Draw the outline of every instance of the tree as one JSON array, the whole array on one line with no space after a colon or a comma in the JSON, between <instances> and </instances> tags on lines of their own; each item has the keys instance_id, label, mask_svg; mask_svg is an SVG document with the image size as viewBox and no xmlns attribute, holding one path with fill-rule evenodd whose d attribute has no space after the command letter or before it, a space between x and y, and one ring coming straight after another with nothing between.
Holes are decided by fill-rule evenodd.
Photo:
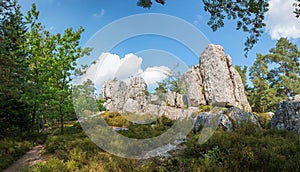
<instances>
[{"instance_id":1,"label":"tree","mask_svg":"<svg viewBox=\"0 0 300 172\"><path fill-rule=\"evenodd\" d=\"M210 18L208 24L214 32L215 31L224 26L224 19L226 18L230 20L237 20L237 25L236 29L239 30L241 29L249 35L246 39L245 43L245 47L244 49L246 58L248 53L258 41L263 32L265 27L264 18L265 15L268 10L269 4L269 0L202 0L204 4L204 11L209 12L210 14ZM137 4L145 8L149 8L153 5L151 0L139 0ZM295 0L294 4L295 8L294 12L297 19L300 15L300 0ZM162 0L156 0L156 2L164 5L166 1Z\"/></svg>"},{"instance_id":2,"label":"tree","mask_svg":"<svg viewBox=\"0 0 300 172\"><path fill-rule=\"evenodd\" d=\"M50 86L48 82L52 76L51 70L56 70L51 67L53 62L51 61L52 55L55 50L54 38L45 28L38 20L39 13L36 8L34 3L31 10L27 12L26 21L29 26L28 30L25 34L26 42L22 48L27 52L27 64L29 65L28 80L29 85L30 89L24 97L29 103L32 108L31 115L31 130L34 131L35 129L39 130L35 123L40 120L40 116L44 116L46 111L51 107L50 105L52 101L51 96L51 91Z\"/></svg>"},{"instance_id":3,"label":"tree","mask_svg":"<svg viewBox=\"0 0 300 172\"><path fill-rule=\"evenodd\" d=\"M25 62L26 54L21 48L25 41L24 34L26 31L25 24L23 21L23 16L20 11L20 6L14 1L1 1L0 6L0 76L0 128L2 134L6 134L16 130L16 126L18 129L18 131L23 132L28 126L28 104L22 98L26 91L26 83L28 67Z\"/></svg>"},{"instance_id":4,"label":"tree","mask_svg":"<svg viewBox=\"0 0 300 172\"><path fill-rule=\"evenodd\" d=\"M29 55L27 59L30 69L30 82L35 93L28 95L28 98L32 100L31 102L34 108L32 114L32 126L34 127L38 112L43 109L43 115L46 107L46 111L51 109L50 118L57 118L60 122L61 134L64 134L64 120L67 114L74 114L71 97L72 93L71 85L72 77L72 72L75 68L77 59L89 53L92 49L82 49L79 45L80 36L84 29L80 27L76 32L71 28L65 30L63 34L50 34L38 20L39 13L36 9L35 3L32 6L32 10L28 12L26 19L30 26L29 30L26 34L27 41L24 47L27 51Z\"/></svg>"},{"instance_id":5,"label":"tree","mask_svg":"<svg viewBox=\"0 0 300 172\"><path fill-rule=\"evenodd\" d=\"M277 88L279 95L285 99L286 99L300 93L300 86L299 88L300 80L300 52L295 44L290 43L287 38L280 38L277 42L275 47L269 50L270 54L268 54L264 57L268 60L267 61L272 68L269 73L269 77L268 79L272 88Z\"/></svg>"},{"instance_id":6,"label":"tree","mask_svg":"<svg viewBox=\"0 0 300 172\"><path fill-rule=\"evenodd\" d=\"M250 98L253 109L259 112L270 111L274 111L279 101L286 100L291 97L295 95L300 93L300 86L299 88L300 80L300 53L296 45L295 45L290 42L285 38L281 38L276 44L274 48L270 49L270 54L264 55L258 54L256 60L254 64L250 69L250 79L252 80L253 86L250 92Z\"/></svg>"},{"instance_id":7,"label":"tree","mask_svg":"<svg viewBox=\"0 0 300 172\"><path fill-rule=\"evenodd\" d=\"M296 17L299 18L300 16L300 0L295 0L295 3L293 5L295 6L295 10L292 12L294 12Z\"/></svg>"},{"instance_id":8,"label":"tree","mask_svg":"<svg viewBox=\"0 0 300 172\"><path fill-rule=\"evenodd\" d=\"M241 77L243 85L244 85L245 89L246 91L248 86L247 85L247 75L246 75L248 67L247 66L243 66L243 70L241 66L237 65L236 64L235 68L238 72Z\"/></svg>"},{"instance_id":9,"label":"tree","mask_svg":"<svg viewBox=\"0 0 300 172\"><path fill-rule=\"evenodd\" d=\"M252 108L252 110L257 112L274 111L275 107L279 101L276 97L276 91L275 89L270 87L268 81L267 82L268 74L268 66L266 60L264 56L260 54L258 54L253 66L250 69L250 80L251 78L253 84L253 88L249 90L249 95L250 104Z\"/></svg>"}]
</instances>

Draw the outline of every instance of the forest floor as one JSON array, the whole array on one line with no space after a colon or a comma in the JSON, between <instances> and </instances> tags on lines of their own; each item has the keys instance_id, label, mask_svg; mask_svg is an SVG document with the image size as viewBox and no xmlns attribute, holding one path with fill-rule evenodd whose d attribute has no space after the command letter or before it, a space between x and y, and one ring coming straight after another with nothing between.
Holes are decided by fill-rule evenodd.
<instances>
[{"instance_id":1,"label":"forest floor","mask_svg":"<svg viewBox=\"0 0 300 172\"><path fill-rule=\"evenodd\" d=\"M14 172L21 171L23 167L28 165L29 167L39 162L40 162L44 161L42 157L42 154L45 150L45 144L41 144L34 147L18 160L15 162L9 167L3 172Z\"/></svg>"}]
</instances>

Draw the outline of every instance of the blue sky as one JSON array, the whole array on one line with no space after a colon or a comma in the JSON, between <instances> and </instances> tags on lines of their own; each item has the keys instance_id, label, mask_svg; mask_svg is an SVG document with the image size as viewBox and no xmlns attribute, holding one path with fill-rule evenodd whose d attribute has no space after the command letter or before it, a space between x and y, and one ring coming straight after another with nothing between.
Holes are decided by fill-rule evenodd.
<instances>
[{"instance_id":1,"label":"blue sky","mask_svg":"<svg viewBox=\"0 0 300 172\"><path fill-rule=\"evenodd\" d=\"M300 20L297 21L292 13L292 4L293 0L271 0L270 12L267 17L267 29L260 40L250 52L248 58L244 58L244 44L247 35L241 31L235 31L236 25L234 21L226 21L225 26L214 33L206 24L209 18L209 14L203 10L203 5L201 0L178 0L166 1L166 5L162 5L154 3L151 9L146 9L136 6L137 0L18 0L24 12L30 9L32 3L36 3L37 7L40 12L40 21L45 25L47 29L54 33L61 32L65 29L71 27L76 29L82 26L86 30L82 35L81 44L83 47L95 33L111 22L126 16L137 14L158 13L166 14L178 17L190 23L200 30L207 38L211 43L218 44L224 47L226 53L232 57L234 65L244 65L251 66L256 58L256 53L266 54L270 48L274 47L277 39L281 36L288 37L300 47ZM143 49L160 49L176 55L180 57L183 62L187 61L187 57L193 56L191 52L185 50L175 43L167 43L171 40L165 40L161 38L143 36L130 39L125 42L118 45L112 52L122 57L129 53L134 53L143 51ZM195 64L199 57L193 57ZM154 39L151 41L144 41L148 39Z\"/></svg>"}]
</instances>

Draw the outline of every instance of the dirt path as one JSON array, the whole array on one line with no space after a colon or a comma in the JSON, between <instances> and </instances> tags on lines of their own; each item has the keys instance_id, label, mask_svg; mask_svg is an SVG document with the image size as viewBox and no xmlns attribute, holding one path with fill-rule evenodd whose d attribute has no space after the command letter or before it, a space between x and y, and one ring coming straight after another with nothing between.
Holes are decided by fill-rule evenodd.
<instances>
[{"instance_id":1,"label":"dirt path","mask_svg":"<svg viewBox=\"0 0 300 172\"><path fill-rule=\"evenodd\" d=\"M34 147L18 160L15 162L9 167L3 172L17 172L21 170L21 167L25 166L23 165L27 165L31 166L37 163L42 161L41 156L41 155L44 151L45 147L45 145L39 145Z\"/></svg>"}]
</instances>

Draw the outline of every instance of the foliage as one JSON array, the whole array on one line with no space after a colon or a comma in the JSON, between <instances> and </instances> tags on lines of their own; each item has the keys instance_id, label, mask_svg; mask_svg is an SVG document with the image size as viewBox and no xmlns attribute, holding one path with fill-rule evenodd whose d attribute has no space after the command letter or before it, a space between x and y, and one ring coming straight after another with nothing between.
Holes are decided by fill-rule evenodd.
<instances>
[{"instance_id":1,"label":"foliage","mask_svg":"<svg viewBox=\"0 0 300 172\"><path fill-rule=\"evenodd\" d=\"M258 116L258 120L260 124L261 127L265 129L270 129L270 124L271 116L267 113L257 113L256 115Z\"/></svg>"},{"instance_id":2,"label":"foliage","mask_svg":"<svg viewBox=\"0 0 300 172\"><path fill-rule=\"evenodd\" d=\"M293 5L295 6L295 10L292 12L294 12L296 17L299 18L300 16L300 0L295 0L295 3Z\"/></svg>"},{"instance_id":3,"label":"foliage","mask_svg":"<svg viewBox=\"0 0 300 172\"><path fill-rule=\"evenodd\" d=\"M165 100L165 97L166 93L171 92L175 92L177 93L184 94L186 93L186 89L184 79L184 75L179 72L173 72L173 75L167 78L160 82L157 82L158 86L155 90L154 94L159 96L161 100ZM175 66L174 68L178 67L179 66Z\"/></svg>"},{"instance_id":4,"label":"foliage","mask_svg":"<svg viewBox=\"0 0 300 172\"><path fill-rule=\"evenodd\" d=\"M250 69L250 78L253 84L253 88L249 90L250 103L254 111L261 112L274 111L278 103L283 100L287 100L288 98L300 93L299 82L300 84L300 53L296 45L295 45L290 42L285 38L281 38L277 43L275 48L270 49L270 54L265 55L257 54L257 57L253 65Z\"/></svg>"},{"instance_id":5,"label":"foliage","mask_svg":"<svg viewBox=\"0 0 300 172\"><path fill-rule=\"evenodd\" d=\"M16 137L6 137L1 139L0 142L0 169L1 171L5 169L14 162L18 159L27 151L33 146L36 144L40 144L44 142L46 138L46 134L37 134L23 133L23 134Z\"/></svg>"},{"instance_id":6,"label":"foliage","mask_svg":"<svg viewBox=\"0 0 300 172\"><path fill-rule=\"evenodd\" d=\"M77 124L66 126L66 132L64 136L58 135L51 136L46 145L47 152L53 157L44 163L38 163L32 167L32 171L41 171L51 169L54 171L64 170L69 171L271 171L293 171L293 169L299 169L300 165L297 160L300 158L300 135L284 131L279 131L262 129L260 130L250 125L244 125L232 132L226 132L218 129L213 136L204 144L199 144L198 140L200 135L191 133L188 135L187 142L182 145L180 149L169 153L171 156L167 158L156 157L151 159L141 160L126 159L113 156L103 151L94 144L84 135L83 131L77 128ZM137 125L132 125L132 129L136 130L142 126Z\"/></svg>"},{"instance_id":7,"label":"foliage","mask_svg":"<svg viewBox=\"0 0 300 172\"><path fill-rule=\"evenodd\" d=\"M26 53L20 48L25 42L24 34L26 31L25 24L22 20L23 16L20 11L20 6L14 1L1 1L0 6L0 75L0 132L0 136L6 136L14 133L18 134L23 132L29 128L28 122L29 120L29 110L28 103L22 99L22 98L27 90L26 78L27 78L28 65L25 63Z\"/></svg>"},{"instance_id":8,"label":"foliage","mask_svg":"<svg viewBox=\"0 0 300 172\"><path fill-rule=\"evenodd\" d=\"M145 8L150 8L152 5L152 1L150 0L139 0L137 3L137 5L142 7ZM165 0L155 0L156 2L161 4L164 5L165 4Z\"/></svg>"},{"instance_id":9,"label":"foliage","mask_svg":"<svg viewBox=\"0 0 300 172\"><path fill-rule=\"evenodd\" d=\"M211 28L214 31L224 26L224 22L225 18L229 20L237 20L237 25L236 29L238 30L242 29L242 30L250 35L246 38L245 46L244 50L245 52L245 56L247 56L249 50L252 49L253 45L257 43L260 37L264 30L265 24L264 22L265 14L268 10L269 5L267 0L235 0L237 1L231 0L220 0L216 1L206 0L202 0L204 4L204 11L209 12L210 16L209 22L207 23ZM153 5L151 0L139 0L137 4L145 8L149 8ZM156 0L157 3L165 4L165 0ZM300 11L296 8L295 12Z\"/></svg>"},{"instance_id":10,"label":"foliage","mask_svg":"<svg viewBox=\"0 0 300 172\"><path fill-rule=\"evenodd\" d=\"M242 29L242 30L250 35L246 39L245 45L244 52L246 57L248 52L252 48L254 44L258 42L259 38L263 32L265 26L264 19L264 15L268 10L268 5L269 7L268 1L264 0L239 0L235 1L231 0L221 0L217 1L203 0L204 6L204 10L210 13L211 16L208 24L212 29L214 31L224 26L224 18L230 19L237 20L237 25L236 29L238 30Z\"/></svg>"},{"instance_id":11,"label":"foliage","mask_svg":"<svg viewBox=\"0 0 300 172\"><path fill-rule=\"evenodd\" d=\"M246 91L248 87L247 84L247 73L246 75L248 67L247 66L243 66L243 69L241 66L237 65L236 64L235 68L241 77L243 85L244 85Z\"/></svg>"},{"instance_id":12,"label":"foliage","mask_svg":"<svg viewBox=\"0 0 300 172\"><path fill-rule=\"evenodd\" d=\"M202 112L207 112L211 111L212 107L213 106L207 105L201 105L200 107L199 105L199 110L204 111Z\"/></svg>"},{"instance_id":13,"label":"foliage","mask_svg":"<svg viewBox=\"0 0 300 172\"><path fill-rule=\"evenodd\" d=\"M30 25L29 30L25 35L27 41L23 48L27 51L29 55L27 61L30 67L30 74L29 81L32 85L33 91L27 95L27 100L31 103L34 108L32 114L32 127L34 127L37 116L42 108L42 114L48 111L55 112L54 114L49 114L48 118L52 119L55 118L60 121L62 135L64 133L63 126L66 115L74 113L71 102L71 90L72 72L75 68L77 59L90 53L91 49L82 49L79 45L80 36L84 30L82 27L75 31L71 28L65 30L63 34L58 33L54 35L44 29L46 28L38 21L39 13L36 8L35 4L32 5L32 10L27 13L26 20Z\"/></svg>"}]
</instances>

